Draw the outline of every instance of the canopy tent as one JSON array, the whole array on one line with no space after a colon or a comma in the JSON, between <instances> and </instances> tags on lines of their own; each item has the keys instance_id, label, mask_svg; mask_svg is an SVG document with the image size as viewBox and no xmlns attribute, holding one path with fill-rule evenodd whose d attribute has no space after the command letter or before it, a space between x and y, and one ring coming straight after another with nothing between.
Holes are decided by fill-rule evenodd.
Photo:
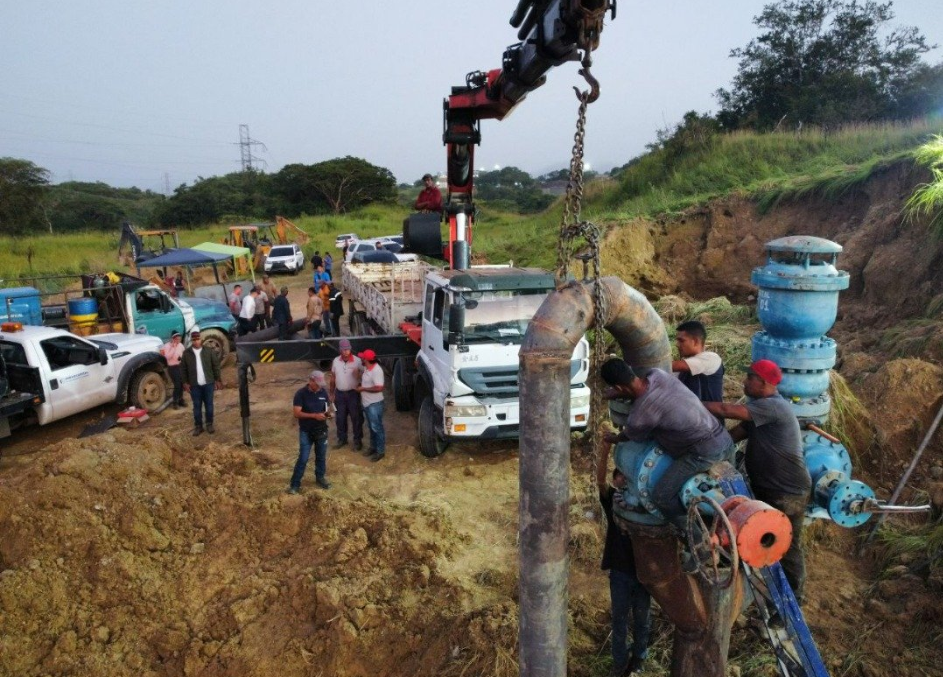
<instances>
[{"instance_id":1,"label":"canopy tent","mask_svg":"<svg viewBox=\"0 0 943 677\"><path fill-rule=\"evenodd\" d=\"M189 267L212 265L217 283L220 283L217 266L221 262L232 258L231 254L203 251L188 248L172 249L166 253L148 260L137 263L138 270L143 267L149 267L166 268L174 266L185 266L189 272Z\"/></svg>"},{"instance_id":2,"label":"canopy tent","mask_svg":"<svg viewBox=\"0 0 943 677\"><path fill-rule=\"evenodd\" d=\"M212 242L204 242L193 247L193 249L200 251L224 254L234 259L238 257L245 257L246 261L246 269L251 273L253 284L255 281L252 254L250 249L243 247L228 245Z\"/></svg>"}]
</instances>

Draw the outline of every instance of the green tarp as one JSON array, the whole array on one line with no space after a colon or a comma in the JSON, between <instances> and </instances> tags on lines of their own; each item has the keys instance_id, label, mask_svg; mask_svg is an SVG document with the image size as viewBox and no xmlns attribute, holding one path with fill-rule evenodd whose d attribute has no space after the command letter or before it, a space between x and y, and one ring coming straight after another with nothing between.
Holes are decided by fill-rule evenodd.
<instances>
[{"instance_id":1,"label":"green tarp","mask_svg":"<svg viewBox=\"0 0 943 677\"><path fill-rule=\"evenodd\" d=\"M192 247L192 249L215 253L226 254L234 259L238 257L245 257L246 263L246 267L252 277L253 282L255 282L253 261L251 252L248 248L235 246L212 242L205 242Z\"/></svg>"}]
</instances>

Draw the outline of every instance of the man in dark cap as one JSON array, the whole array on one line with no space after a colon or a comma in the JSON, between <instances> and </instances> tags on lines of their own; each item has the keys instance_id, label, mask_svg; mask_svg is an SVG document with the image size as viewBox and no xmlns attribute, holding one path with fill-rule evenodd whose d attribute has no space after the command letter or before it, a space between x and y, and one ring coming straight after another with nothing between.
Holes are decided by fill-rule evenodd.
<instances>
[{"instance_id":1,"label":"man in dark cap","mask_svg":"<svg viewBox=\"0 0 943 677\"><path fill-rule=\"evenodd\" d=\"M203 417L205 407L206 431L211 434L215 433L214 422L214 391L222 388L220 361L216 351L203 348L199 330L193 330L191 334L191 346L184 351L182 360L184 389L190 393L193 403L194 428L191 434L198 436L204 432Z\"/></svg>"},{"instance_id":2,"label":"man in dark cap","mask_svg":"<svg viewBox=\"0 0 943 677\"><path fill-rule=\"evenodd\" d=\"M329 489L331 485L326 478L326 466L328 431L327 421L331 418L329 397L325 389L326 380L323 372L316 370L309 374L308 383L296 392L293 399L293 413L299 424L299 455L290 482L288 493L293 494L300 493L301 482L306 468L312 446L315 450L315 471L316 485L323 489Z\"/></svg>"},{"instance_id":3,"label":"man in dark cap","mask_svg":"<svg viewBox=\"0 0 943 677\"><path fill-rule=\"evenodd\" d=\"M705 402L704 406L715 415L742 421L730 431L734 440L748 439L745 459L747 472L754 497L785 513L792 524L793 534L790 548L780 561L798 602L802 602L805 574L804 556L801 543L804 518L811 490L811 479L804 459L800 427L793 408L779 393L777 388L783 377L781 369L772 360L762 359L750 365L743 387L748 399L745 404Z\"/></svg>"},{"instance_id":4,"label":"man in dark cap","mask_svg":"<svg viewBox=\"0 0 943 677\"><path fill-rule=\"evenodd\" d=\"M340 355L333 360L331 367L330 397L337 410L337 449L347 445L348 439L348 418L349 418L355 451L362 451L363 419L361 407L361 397L358 391L363 370L363 364L360 358L353 355L351 343L347 338L339 340Z\"/></svg>"},{"instance_id":5,"label":"man in dark cap","mask_svg":"<svg viewBox=\"0 0 943 677\"><path fill-rule=\"evenodd\" d=\"M623 428L618 434L608 433L604 439L611 444L626 440L644 441L652 439L673 461L654 487L651 500L669 521L684 532L687 525L686 510L679 496L679 492L686 481L696 474L707 470L731 452L734 442L718 420L707 411L695 395L673 375L659 369L634 369L620 359L611 359L603 365L600 372L604 381L612 387L609 396L632 399L633 403Z\"/></svg>"},{"instance_id":6,"label":"man in dark cap","mask_svg":"<svg viewBox=\"0 0 943 677\"><path fill-rule=\"evenodd\" d=\"M422 178L424 187L418 196L413 207L418 211L424 211L441 212L443 208L442 195L431 174L426 173Z\"/></svg>"}]
</instances>

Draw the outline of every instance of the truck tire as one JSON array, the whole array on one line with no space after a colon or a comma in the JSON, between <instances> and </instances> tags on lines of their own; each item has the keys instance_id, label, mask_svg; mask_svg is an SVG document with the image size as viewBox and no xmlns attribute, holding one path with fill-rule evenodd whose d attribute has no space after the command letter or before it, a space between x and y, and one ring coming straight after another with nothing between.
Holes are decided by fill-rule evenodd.
<instances>
[{"instance_id":1,"label":"truck tire","mask_svg":"<svg viewBox=\"0 0 943 677\"><path fill-rule=\"evenodd\" d=\"M166 400L168 396L167 382L159 372L145 370L141 370L132 377L129 395L129 400L131 404L150 413L158 409Z\"/></svg>"},{"instance_id":2,"label":"truck tire","mask_svg":"<svg viewBox=\"0 0 943 677\"><path fill-rule=\"evenodd\" d=\"M229 339L223 332L217 329L209 329L201 332L202 342L203 346L215 352L219 358L221 363L230 352Z\"/></svg>"},{"instance_id":3,"label":"truck tire","mask_svg":"<svg viewBox=\"0 0 943 677\"><path fill-rule=\"evenodd\" d=\"M397 411L409 411L412 409L413 397L413 391L411 378L408 372L404 358L400 358L395 361L393 372L392 382L395 406Z\"/></svg>"},{"instance_id":4,"label":"truck tire","mask_svg":"<svg viewBox=\"0 0 943 677\"><path fill-rule=\"evenodd\" d=\"M423 399L420 407L418 424L419 430L419 446L421 454L428 458L435 458L444 453L448 446L448 442L439 435L436 429L437 421L441 418L430 395Z\"/></svg>"}]
</instances>

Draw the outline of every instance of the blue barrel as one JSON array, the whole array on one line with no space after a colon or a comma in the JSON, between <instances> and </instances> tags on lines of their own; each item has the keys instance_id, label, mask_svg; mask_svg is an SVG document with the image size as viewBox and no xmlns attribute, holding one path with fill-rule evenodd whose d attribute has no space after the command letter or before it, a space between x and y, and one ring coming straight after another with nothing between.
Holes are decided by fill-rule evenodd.
<instances>
[{"instance_id":1,"label":"blue barrel","mask_svg":"<svg viewBox=\"0 0 943 677\"><path fill-rule=\"evenodd\" d=\"M97 300L93 298L84 297L82 298L68 300L68 311L70 316L85 316L98 314L98 304Z\"/></svg>"}]
</instances>

